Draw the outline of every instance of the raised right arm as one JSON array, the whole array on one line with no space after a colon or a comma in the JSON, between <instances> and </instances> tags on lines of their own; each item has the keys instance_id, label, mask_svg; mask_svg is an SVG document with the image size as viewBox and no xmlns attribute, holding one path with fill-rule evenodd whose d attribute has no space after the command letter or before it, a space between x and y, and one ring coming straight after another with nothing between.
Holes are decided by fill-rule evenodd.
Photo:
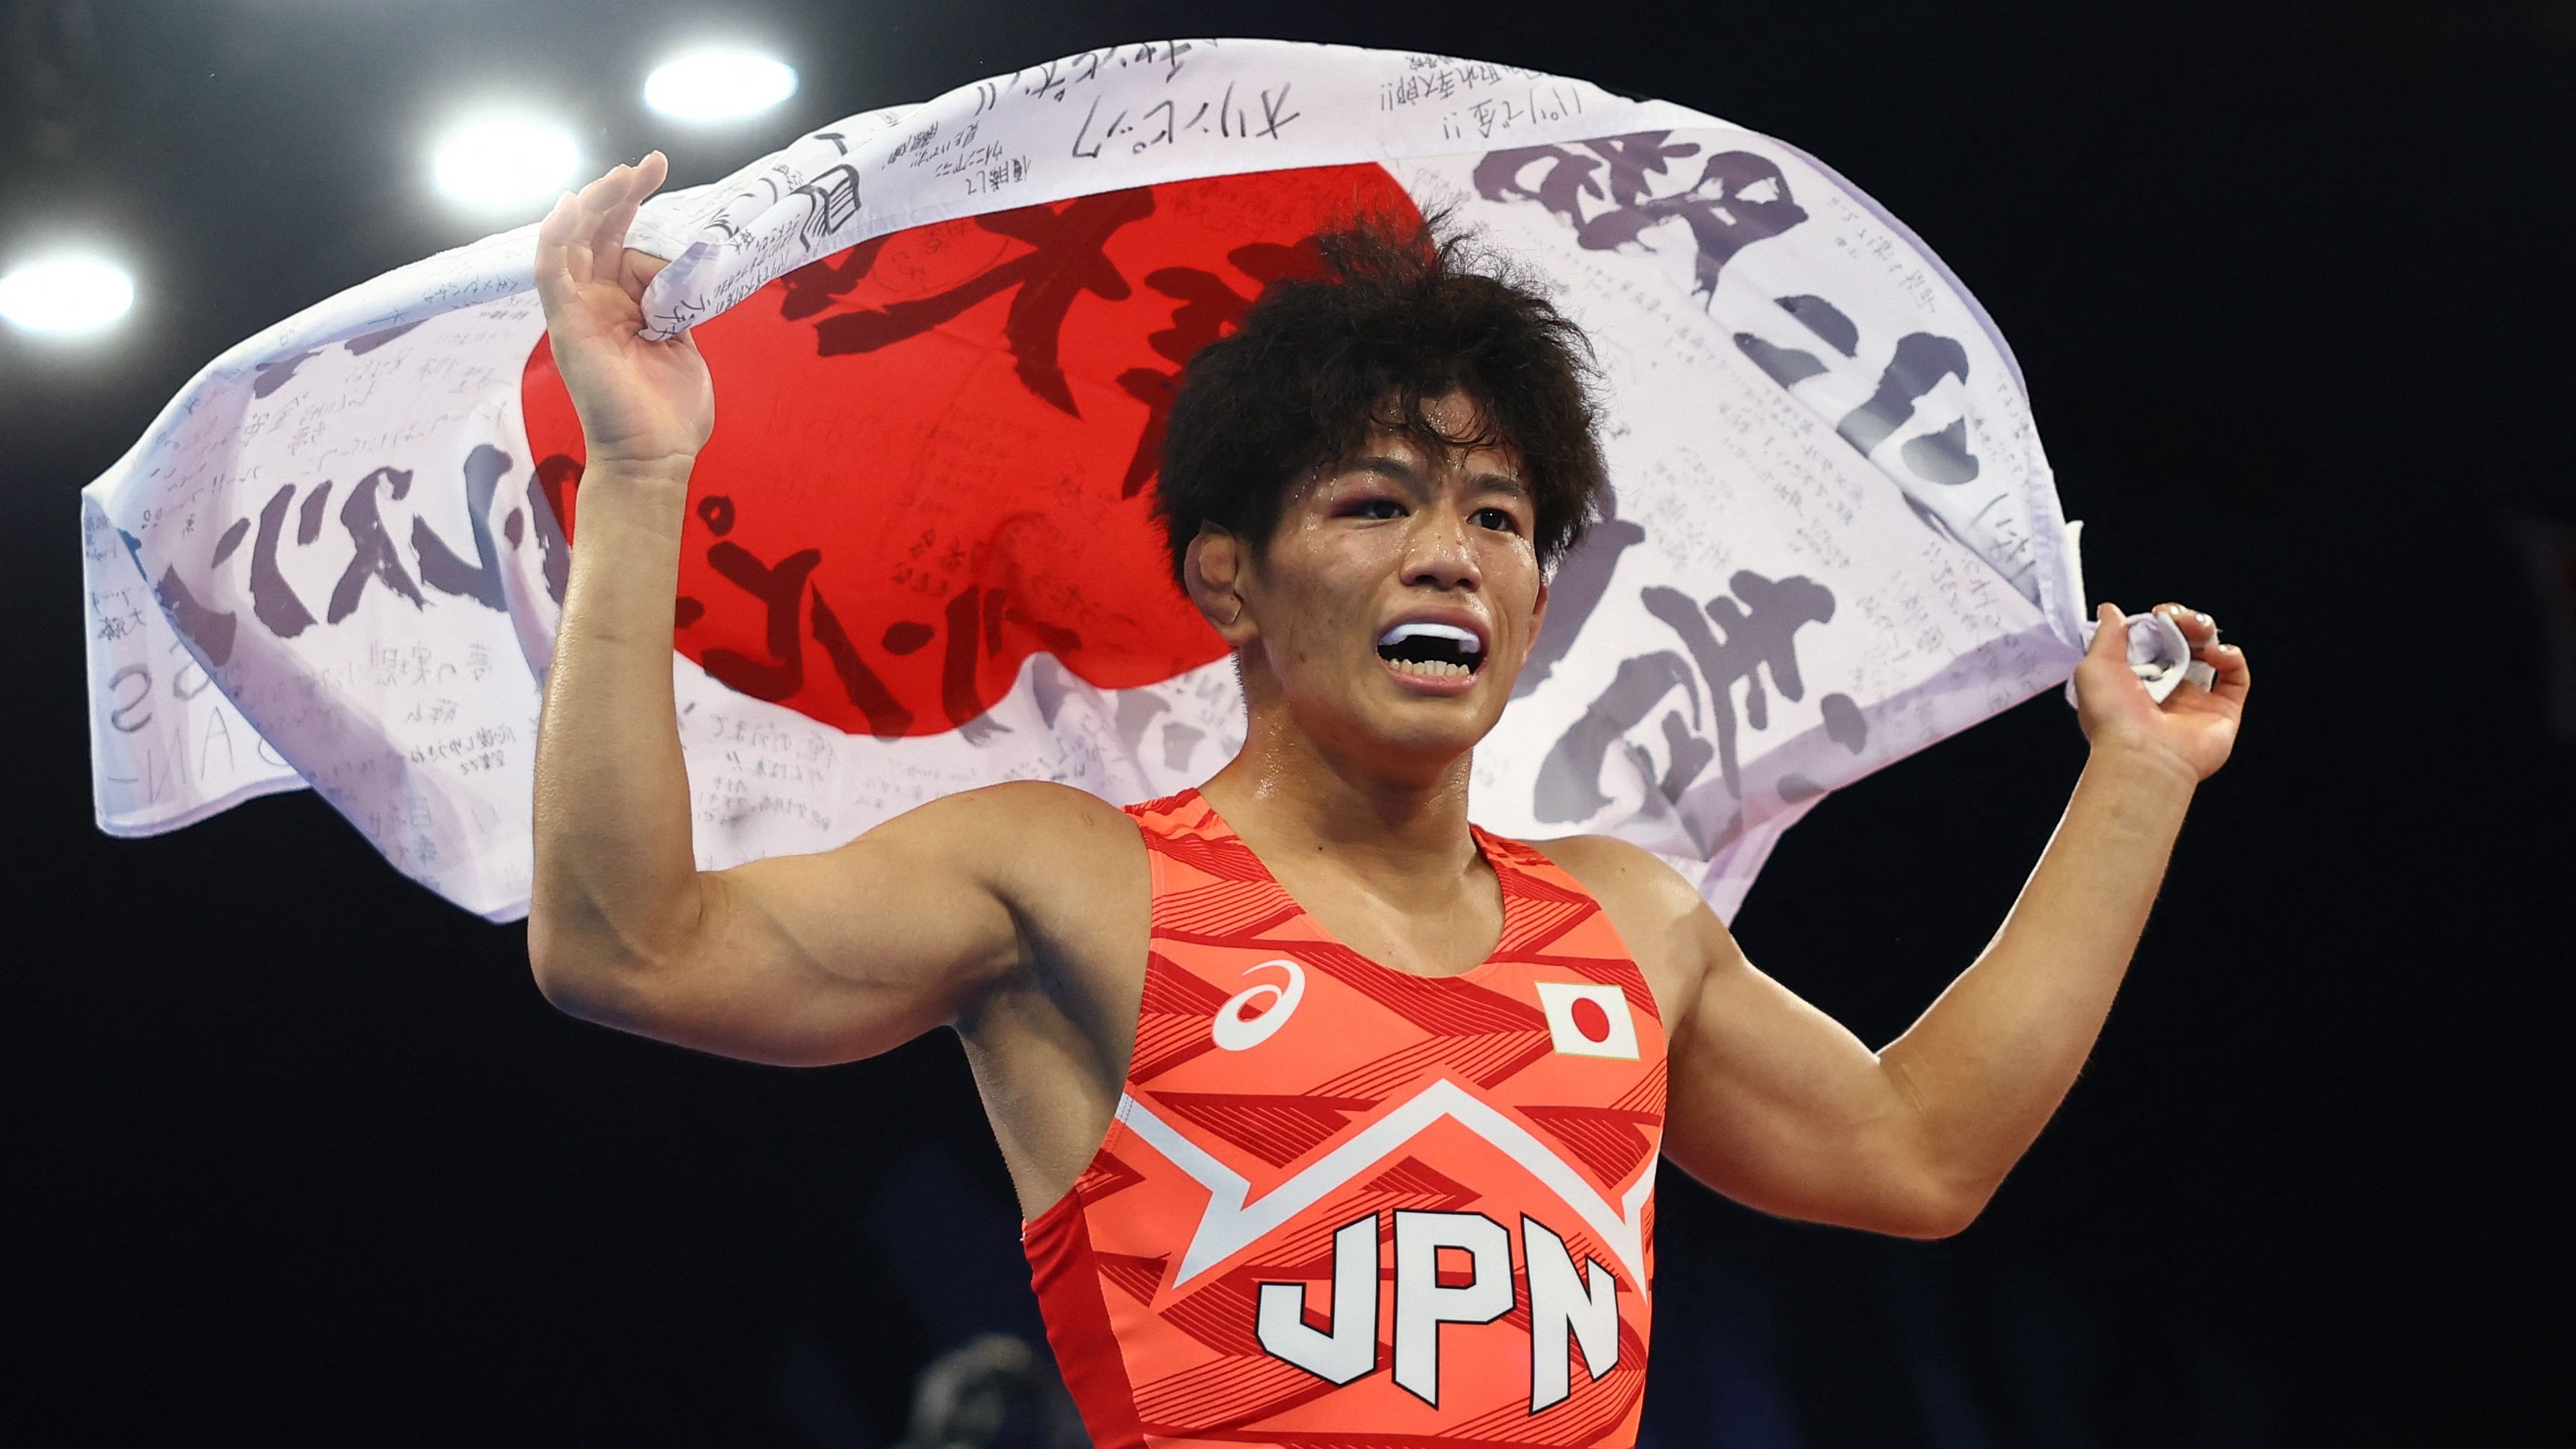
<instances>
[{"instance_id":1,"label":"raised right arm","mask_svg":"<svg viewBox=\"0 0 2576 1449\"><path fill-rule=\"evenodd\" d=\"M642 340L640 295L662 263L622 244L638 204L664 177L658 152L561 200L540 228L536 270L556 363L583 423L587 460L579 491L578 538L538 736L529 950L539 988L563 1010L606 1024L721 1054L795 1065L844 1060L885 1050L968 1009L978 992L1030 962L1029 932L1013 903L1027 900L1033 841L1052 841L1057 851L1093 832L1114 848L1126 822L1095 799L1056 786L1021 784L951 796L888 822L839 850L705 873L695 869L690 802L674 704L672 626L688 474L714 422L711 378L691 339Z\"/></svg>"}]
</instances>

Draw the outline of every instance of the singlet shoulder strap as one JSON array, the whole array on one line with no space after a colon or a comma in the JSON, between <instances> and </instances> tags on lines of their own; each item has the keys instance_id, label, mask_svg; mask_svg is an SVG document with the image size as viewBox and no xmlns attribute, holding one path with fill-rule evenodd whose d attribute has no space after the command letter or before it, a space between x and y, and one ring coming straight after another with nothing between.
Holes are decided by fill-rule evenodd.
<instances>
[{"instance_id":1,"label":"singlet shoulder strap","mask_svg":"<svg viewBox=\"0 0 2576 1449\"><path fill-rule=\"evenodd\" d=\"M1558 902L1593 902L1591 894L1572 876L1536 847L1521 841L1500 836L1471 825L1471 830L1483 848L1487 861L1494 866L1505 898L1526 897Z\"/></svg>"},{"instance_id":2,"label":"singlet shoulder strap","mask_svg":"<svg viewBox=\"0 0 2576 1449\"><path fill-rule=\"evenodd\" d=\"M1255 854L1194 789L1163 799L1125 808L1137 821L1148 851L1154 897L1153 916L1157 934L1197 918L1209 908L1222 906L1226 918L1247 910L1266 918L1288 904L1285 892Z\"/></svg>"},{"instance_id":3,"label":"singlet shoulder strap","mask_svg":"<svg viewBox=\"0 0 2576 1449\"><path fill-rule=\"evenodd\" d=\"M1599 903L1581 883L1535 846L1479 830L1475 833L1495 871L1504 906L1505 930L1493 959L1574 970L1593 979L1619 984L1642 1013L1660 1022L1661 1012L1639 966Z\"/></svg>"},{"instance_id":4,"label":"singlet shoulder strap","mask_svg":"<svg viewBox=\"0 0 2576 1449\"><path fill-rule=\"evenodd\" d=\"M1205 875L1224 880L1269 880L1268 870L1195 789L1170 797L1124 808L1137 820L1149 849L1159 857L1180 861Z\"/></svg>"},{"instance_id":5,"label":"singlet shoulder strap","mask_svg":"<svg viewBox=\"0 0 2576 1449\"><path fill-rule=\"evenodd\" d=\"M1222 822L1194 787L1175 794L1122 807L1149 837L1169 837L1181 835L1227 834Z\"/></svg>"}]
</instances>

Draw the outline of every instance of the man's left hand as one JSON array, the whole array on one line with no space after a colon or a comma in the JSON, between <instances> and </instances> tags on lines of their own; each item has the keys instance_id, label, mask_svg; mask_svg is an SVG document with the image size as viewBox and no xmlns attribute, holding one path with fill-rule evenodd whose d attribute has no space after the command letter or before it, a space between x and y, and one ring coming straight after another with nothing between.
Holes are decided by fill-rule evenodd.
<instances>
[{"instance_id":1,"label":"man's left hand","mask_svg":"<svg viewBox=\"0 0 2576 1449\"><path fill-rule=\"evenodd\" d=\"M2185 679L2158 705L2128 663L2125 614L2107 602L2098 608L2099 629L2075 676L2079 720L2094 749L2136 750L2170 758L2201 781L2222 767L2232 752L2251 680L2244 650L2219 642L2217 625L2210 616L2175 603L2160 604L2155 611L2175 622L2191 646L2192 657L2216 671L2209 688Z\"/></svg>"}]
</instances>

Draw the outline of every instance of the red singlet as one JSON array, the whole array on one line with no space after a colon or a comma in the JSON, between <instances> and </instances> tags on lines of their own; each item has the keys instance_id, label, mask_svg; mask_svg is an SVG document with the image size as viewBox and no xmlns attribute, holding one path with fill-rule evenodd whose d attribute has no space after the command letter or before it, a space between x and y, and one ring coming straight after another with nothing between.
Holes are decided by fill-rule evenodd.
<instances>
[{"instance_id":1,"label":"red singlet","mask_svg":"<svg viewBox=\"0 0 2576 1449\"><path fill-rule=\"evenodd\" d=\"M1268 1444L1320 1449L1631 1445L1637 1429L1648 1347L1654 1174L1665 1106L1665 1036L1647 983L1594 899L1532 847L1475 832L1500 882L1505 927L1493 956L1460 976L1426 978L1381 967L1325 934L1195 791L1132 808L1150 851L1153 929L1135 1051L1117 1115L1097 1156L1070 1192L1023 1231L1050 1341L1096 1445Z\"/></svg>"}]
</instances>

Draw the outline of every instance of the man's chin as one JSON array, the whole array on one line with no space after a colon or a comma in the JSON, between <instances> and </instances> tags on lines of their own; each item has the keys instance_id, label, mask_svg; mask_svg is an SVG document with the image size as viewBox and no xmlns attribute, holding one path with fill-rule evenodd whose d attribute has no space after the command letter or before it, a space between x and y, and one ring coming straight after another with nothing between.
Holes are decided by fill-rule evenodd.
<instances>
[{"instance_id":1,"label":"man's chin","mask_svg":"<svg viewBox=\"0 0 2576 1449\"><path fill-rule=\"evenodd\" d=\"M1410 699L1383 710L1373 710L1360 723L1368 742L1395 757L1451 759L1470 752L1498 722L1499 712L1472 696L1447 699Z\"/></svg>"}]
</instances>

